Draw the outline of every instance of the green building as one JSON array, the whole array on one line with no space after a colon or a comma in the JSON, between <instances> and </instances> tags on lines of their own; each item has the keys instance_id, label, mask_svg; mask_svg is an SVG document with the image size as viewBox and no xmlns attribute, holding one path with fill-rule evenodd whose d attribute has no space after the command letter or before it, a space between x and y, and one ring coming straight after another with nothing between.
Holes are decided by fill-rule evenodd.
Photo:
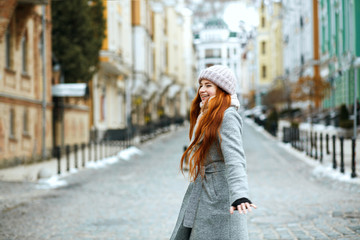
<instances>
[{"instance_id":1,"label":"green building","mask_svg":"<svg viewBox=\"0 0 360 240\"><path fill-rule=\"evenodd\" d=\"M357 99L360 99L360 69L356 71L359 67L360 57L360 0L320 0L319 14L320 22L320 48L321 59L320 63L321 71L321 76L331 84L331 89L327 90L327 94L323 102L323 109L334 109L345 103L349 107L354 104L355 80L355 72L357 75Z\"/></svg>"}]
</instances>

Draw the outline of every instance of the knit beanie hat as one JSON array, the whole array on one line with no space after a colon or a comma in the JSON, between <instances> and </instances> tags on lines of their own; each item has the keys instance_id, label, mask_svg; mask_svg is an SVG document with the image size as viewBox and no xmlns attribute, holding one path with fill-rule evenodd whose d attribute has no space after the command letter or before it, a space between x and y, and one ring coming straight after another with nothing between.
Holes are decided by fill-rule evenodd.
<instances>
[{"instance_id":1,"label":"knit beanie hat","mask_svg":"<svg viewBox=\"0 0 360 240\"><path fill-rule=\"evenodd\" d=\"M235 93L235 86L236 78L234 74L231 70L231 69L226 66L220 65L214 65L212 66L201 71L201 72L198 78L198 80L199 84L201 80L205 79L210 81L231 95Z\"/></svg>"}]
</instances>

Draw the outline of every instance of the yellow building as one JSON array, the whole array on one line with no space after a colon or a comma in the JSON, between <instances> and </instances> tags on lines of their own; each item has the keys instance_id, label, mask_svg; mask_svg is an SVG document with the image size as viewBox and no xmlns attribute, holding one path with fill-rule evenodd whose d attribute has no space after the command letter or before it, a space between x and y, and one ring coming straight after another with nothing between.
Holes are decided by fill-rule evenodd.
<instances>
[{"instance_id":1,"label":"yellow building","mask_svg":"<svg viewBox=\"0 0 360 240\"><path fill-rule=\"evenodd\" d=\"M93 140L101 140L108 129L118 129L125 128L128 124L127 120L130 112L126 103L129 96L127 96L127 82L131 76L132 64L132 46L131 27L131 8L132 0L114 1L107 1L103 0L104 10L104 16L106 23L105 37L102 48L100 52L100 66L99 70L90 82L90 105L91 111L90 120L90 124Z\"/></svg>"},{"instance_id":2,"label":"yellow building","mask_svg":"<svg viewBox=\"0 0 360 240\"><path fill-rule=\"evenodd\" d=\"M193 41L191 28L192 26L192 15L191 11L180 4L176 4L175 2L170 2L166 4L165 14L166 20L165 19L166 39L166 60L167 58L166 74L171 80L171 84L168 89L166 97L167 97L167 103L165 106L165 112L171 117L186 117L189 110L191 99L189 99L189 91L192 87L195 80L194 77L194 68L193 55L194 57L192 42Z\"/></svg>"},{"instance_id":3,"label":"yellow building","mask_svg":"<svg viewBox=\"0 0 360 240\"><path fill-rule=\"evenodd\" d=\"M9 1L1 1L0 6L0 50L0 75L0 166L6 167L11 165L34 161L49 156L52 145L52 119L51 80L52 76L51 49L51 31L50 6L48 1L33 1L11 0Z\"/></svg>"},{"instance_id":4,"label":"yellow building","mask_svg":"<svg viewBox=\"0 0 360 240\"><path fill-rule=\"evenodd\" d=\"M262 1L261 5L259 9L259 23L257 39L258 65L258 70L259 86L261 91L265 91L272 84L274 80L281 77L283 73L283 63L282 40L282 35L281 2L273 2L266 4Z\"/></svg>"},{"instance_id":5,"label":"yellow building","mask_svg":"<svg viewBox=\"0 0 360 240\"><path fill-rule=\"evenodd\" d=\"M152 103L151 92L153 88L147 87L154 84L152 79L153 73L154 56L153 39L153 22L152 11L148 0L131 0L132 18L132 44L133 64L131 82L131 114L132 124L136 126L140 126L144 125L148 122Z\"/></svg>"}]
</instances>

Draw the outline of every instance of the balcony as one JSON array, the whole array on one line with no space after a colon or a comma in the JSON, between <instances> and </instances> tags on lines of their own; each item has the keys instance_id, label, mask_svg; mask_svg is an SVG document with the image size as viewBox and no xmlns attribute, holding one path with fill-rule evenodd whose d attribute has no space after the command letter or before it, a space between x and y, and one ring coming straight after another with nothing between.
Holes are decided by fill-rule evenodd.
<instances>
[{"instance_id":1,"label":"balcony","mask_svg":"<svg viewBox=\"0 0 360 240\"><path fill-rule=\"evenodd\" d=\"M47 5L49 2L49 0L18 0L18 4L30 4L43 5Z\"/></svg>"}]
</instances>

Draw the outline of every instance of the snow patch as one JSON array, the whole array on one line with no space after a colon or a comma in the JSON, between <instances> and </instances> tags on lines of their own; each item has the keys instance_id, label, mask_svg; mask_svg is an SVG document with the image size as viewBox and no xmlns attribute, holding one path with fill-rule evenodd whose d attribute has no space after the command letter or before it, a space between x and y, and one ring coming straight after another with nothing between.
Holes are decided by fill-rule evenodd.
<instances>
[{"instance_id":1,"label":"snow patch","mask_svg":"<svg viewBox=\"0 0 360 240\"><path fill-rule=\"evenodd\" d=\"M358 178L353 178L351 177L351 173L346 173L344 174L334 169L330 166L326 167L321 165L319 165L312 172L315 177L327 177L343 182L353 183L360 184L360 179Z\"/></svg>"},{"instance_id":2,"label":"snow patch","mask_svg":"<svg viewBox=\"0 0 360 240\"><path fill-rule=\"evenodd\" d=\"M304 151L299 151L293 148L290 143L284 143L279 140L278 145L293 155L299 158L300 160L313 167L312 173L314 177L324 178L325 177L342 182L350 183L360 185L360 178L352 178L350 172L347 172L344 174L339 171L339 169L333 169L332 166L328 166L321 164L317 159L317 161L307 155ZM313 130L320 131L320 130L326 132L330 133L337 130L337 128L330 126L325 126L318 124L313 125ZM246 119L245 122L252 126L259 132L262 132L266 137L266 133L263 128L259 126L249 119ZM299 127L302 130L310 130L311 126L309 123L301 123ZM324 160L331 157L329 156L324 156ZM262 130L259 129L262 128Z\"/></svg>"},{"instance_id":3,"label":"snow patch","mask_svg":"<svg viewBox=\"0 0 360 240\"><path fill-rule=\"evenodd\" d=\"M143 155L143 152L137 148L133 146L131 147L126 149L118 153L117 157L122 160L129 161L134 156L139 156Z\"/></svg>"},{"instance_id":4,"label":"snow patch","mask_svg":"<svg viewBox=\"0 0 360 240\"><path fill-rule=\"evenodd\" d=\"M119 161L119 159L115 156L110 156L112 157L105 158L98 161L93 162L95 161L89 162L86 166L87 168L96 169L107 167L105 166L113 164Z\"/></svg>"},{"instance_id":5,"label":"snow patch","mask_svg":"<svg viewBox=\"0 0 360 240\"><path fill-rule=\"evenodd\" d=\"M52 176L52 177L45 179L41 179L38 181L38 185L35 187L38 189L54 189L68 185L66 184L68 183L64 180L60 180L59 176Z\"/></svg>"},{"instance_id":6,"label":"snow patch","mask_svg":"<svg viewBox=\"0 0 360 240\"><path fill-rule=\"evenodd\" d=\"M132 146L132 147L123 150L117 153L116 155L96 161L87 162L85 168L96 169L104 168L109 165L119 162L119 160L123 160L127 161L131 160L131 158L135 156L139 156L143 155L143 152L137 148ZM79 172L79 170L75 168L71 168L69 172L65 172L60 175L55 175L48 178L39 179L36 188L41 189L54 189L65 186L68 184L65 180L60 180L60 179Z\"/></svg>"}]
</instances>

